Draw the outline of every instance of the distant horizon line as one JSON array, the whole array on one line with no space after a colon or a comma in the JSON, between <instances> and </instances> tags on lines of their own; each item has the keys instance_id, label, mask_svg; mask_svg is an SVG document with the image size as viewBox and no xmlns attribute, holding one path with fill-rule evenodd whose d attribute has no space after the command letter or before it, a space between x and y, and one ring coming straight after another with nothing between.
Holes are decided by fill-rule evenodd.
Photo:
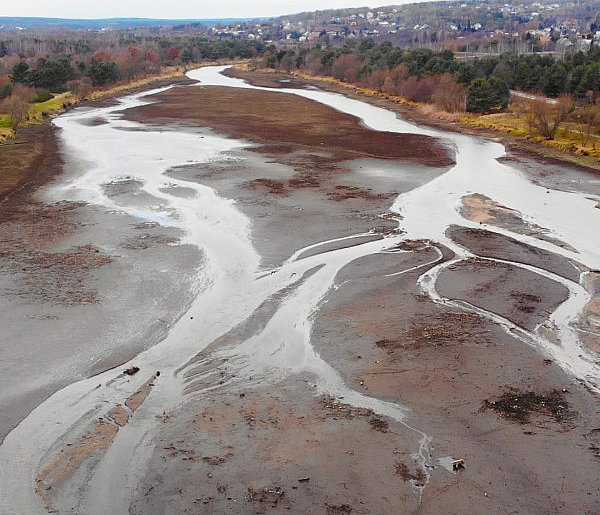
<instances>
[{"instance_id":1,"label":"distant horizon line","mask_svg":"<svg viewBox=\"0 0 600 515\"><path fill-rule=\"evenodd\" d=\"M102 21L125 20L156 21L208 21L231 20L252 20L273 18L279 16L233 17L198 18L166 18L144 17L129 17L125 16L115 17L86 18L78 17L73 18L67 17L28 16L6 16L0 15L0 19L5 20L60 20L83 21Z\"/></svg>"}]
</instances>

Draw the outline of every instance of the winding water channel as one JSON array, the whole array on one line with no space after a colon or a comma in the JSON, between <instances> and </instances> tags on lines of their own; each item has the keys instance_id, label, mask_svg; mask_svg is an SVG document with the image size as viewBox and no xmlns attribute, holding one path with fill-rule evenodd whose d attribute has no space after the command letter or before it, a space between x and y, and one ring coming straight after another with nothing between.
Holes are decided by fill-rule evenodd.
<instances>
[{"instance_id":1,"label":"winding water channel","mask_svg":"<svg viewBox=\"0 0 600 515\"><path fill-rule=\"evenodd\" d=\"M372 130L422 134L441 139L455 151L456 166L422 186L398 196L393 206L402 234L302 258L302 248L275 270L260 269L260 256L251 241L251 224L233 202L219 196L210 187L162 175L172 167L185 164L218 161L223 153L247 145L242 142L190 131L165 131L123 120L118 113L142 104L153 91L125 97L115 106L75 110L56 118L66 155L76 172L69 179L52 186L51 199L83 201L184 230L183 242L197 246L203 254L203 266L196 280L198 293L188 311L170 330L166 338L131 361L143 370L162 371L147 398L90 470L80 472L85 490L66 492L54 507L65 512L76 503L80 513L126 513L133 491L143 475L152 447L152 433L157 415L179 406L189 374L211 374L196 363L187 364L207 345L246 321L267 299L279 298L267 322L248 339L221 352L235 372L222 388L234 388L249 383L271 384L297 372L311 372L316 378L316 392L344 398L345 402L406 423L408 408L364 395L345 384L338 372L323 360L310 344L312 317L331 288L340 269L358 258L382 252L406 240L428 240L452 250L456 257L424 272L419 279L420 286L435 302L448 304L492 320L510 334L535 347L594 390L600 391L600 363L581 343L573 325L590 296L580 282L570 281L551 272L520 263L510 263L552 279L566 286L570 297L551 314L546 325L531 332L496 314L458 300L446 299L436 289L436 279L442 271L473 254L446 236L451 225L481 229L483 224L465 219L459 211L462 198L476 192L520 213L524 219L544 228L551 237L567 244L560 247L548 238L543 240L496 227L482 227L579 262L590 269L600 269L600 213L596 199L582 193L554 190L532 183L522 172L497 160L505 154L503 146L486 140L419 127L397 118L393 112L336 94L310 89L283 89L278 94L299 95L357 117ZM145 386L149 375L122 376L124 366L66 386L40 405L8 435L0 448L0 513L46 513L43 496L35 491L41 468L66 442ZM146 206L128 205L106 195L103 185L118 179L122 169L143 182L142 188L154 201ZM221 75L222 66L194 70L187 75L202 85L263 89ZM420 461L427 471L431 438L417 429ZM193 195L177 196L163 186L167 184L193 190ZM99 118L106 119L104 124L81 123Z\"/></svg>"}]
</instances>

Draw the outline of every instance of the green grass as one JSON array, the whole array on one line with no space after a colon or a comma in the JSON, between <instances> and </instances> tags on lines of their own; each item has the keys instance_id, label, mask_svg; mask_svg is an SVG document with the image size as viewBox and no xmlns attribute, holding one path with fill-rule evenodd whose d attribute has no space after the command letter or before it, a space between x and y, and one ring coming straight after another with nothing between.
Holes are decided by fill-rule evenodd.
<instances>
[{"instance_id":1,"label":"green grass","mask_svg":"<svg viewBox=\"0 0 600 515\"><path fill-rule=\"evenodd\" d=\"M10 139L15 135L10 127L10 120L7 114L0 114L0 142L4 142L8 139Z\"/></svg>"},{"instance_id":2,"label":"green grass","mask_svg":"<svg viewBox=\"0 0 600 515\"><path fill-rule=\"evenodd\" d=\"M29 112L30 119L30 123L35 123L41 120L44 114L49 115L60 113L63 109L63 105L67 103L71 103L74 99L72 94L70 92L66 92L55 96L55 97L47 101L31 105Z\"/></svg>"}]
</instances>

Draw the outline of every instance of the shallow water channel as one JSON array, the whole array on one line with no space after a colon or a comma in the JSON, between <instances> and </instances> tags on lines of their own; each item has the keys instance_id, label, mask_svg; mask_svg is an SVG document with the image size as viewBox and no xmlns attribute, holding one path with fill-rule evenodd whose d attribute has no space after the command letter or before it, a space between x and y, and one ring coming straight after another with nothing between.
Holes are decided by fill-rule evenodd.
<instances>
[{"instance_id":1,"label":"shallow water channel","mask_svg":"<svg viewBox=\"0 0 600 515\"><path fill-rule=\"evenodd\" d=\"M235 379L221 387L235 388L250 381L268 385L297 372L309 372L315 376L315 392L343 398L345 402L406 423L407 408L370 397L349 388L336 371L317 354L310 344L312 317L331 288L340 269L356 259L385 250L405 240L427 239L452 249L456 258L432 267L419 278L420 287L433 299L489 318L526 344L534 346L593 389L600 389L600 365L580 342L573 325L590 296L581 284L526 264L510 263L558 281L568 289L570 297L551 314L545 327L528 331L497 314L439 295L435 280L445 268L473 254L447 237L446 230L453 225L487 229L579 262L590 269L600 269L600 210L595 208L599 199L574 191L553 190L534 183L519 170L497 160L506 153L502 145L482 139L419 127L400 119L390 111L339 95L312 89L282 89L280 95L299 95L358 117L373 130L421 134L439 138L454 151L456 164L446 173L395 199L392 211L397 215L401 234L304 257L305 248L294 253L280 268L266 271L260 267L260 256L251 241L251 223L232 201L218 196L212 188L163 175L174 166L220 161L227 152L248 144L210 134L145 126L121 119L120 112L141 105L157 90L125 97L111 107L77 109L56 119L71 172L46 193L53 200L82 201L184 231L182 242L199 247L204 259L195 284L198 294L186 313L172 326L166 338L124 366L66 386L40 405L8 435L0 449L0 513L46 513L44 502L65 513L76 505L78 512L126 513L131 496L141 477L152 449L152 431L157 415L181 405L186 366L203 348L249 318L267 299L278 298L267 321L241 344L221 351L235 370ZM41 471L68 442L73 442L94 421L153 381L152 389L128 424L120 428L113 441L91 467L73 472L74 480L51 502L35 490ZM463 196L478 193L520 213L523 219L543 228L550 238L541 239L470 221L459 214ZM244 81L221 76L222 66L194 70L187 75L202 85L250 88ZM133 203L129 197L109 197L105 185L123 179L124 172L138 181L145 196ZM417 430L420 442L416 451L425 470L430 463L428 447L432 437ZM134 362L144 373L124 377L122 370ZM160 378L149 377L147 371L161 370Z\"/></svg>"}]
</instances>

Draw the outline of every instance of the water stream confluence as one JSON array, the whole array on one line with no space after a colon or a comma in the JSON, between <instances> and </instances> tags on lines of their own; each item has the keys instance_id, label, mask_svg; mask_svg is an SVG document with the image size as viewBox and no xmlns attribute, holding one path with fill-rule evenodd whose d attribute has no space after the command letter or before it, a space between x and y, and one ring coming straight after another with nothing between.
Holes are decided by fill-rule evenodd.
<instances>
[{"instance_id":1,"label":"water stream confluence","mask_svg":"<svg viewBox=\"0 0 600 515\"><path fill-rule=\"evenodd\" d=\"M590 296L580 284L551 274L568 288L570 297L549 316L558 345L538 331L526 331L498 315L439 295L434 286L439 273L455 261L473 255L446 236L448 226L483 227L462 217L459 210L463 196L476 192L521 213L523 218L545 228L551 236L568 244L571 249L495 227L484 228L575 260L592 269L600 269L600 218L596 202L577 192L553 190L534 184L516 169L497 160L505 154L502 145L482 139L420 127L399 119L390 111L340 95L312 89L282 89L277 93L299 95L357 117L372 130L421 134L443 139L455 151L456 163L448 172L397 198L391 210L399 215L403 234L298 259L312 245L293 254L281 267L266 274L260 267L260 256L251 241L251 223L231 202L204 185L163 176L172 166L219 161L225 152L248 145L244 142L188 131L167 131L123 120L119 112L147 103L146 97L159 90L123 97L116 106L76 109L57 118L66 159L75 172L47 192L53 200L79 200L129 214L141 219L184 229L184 242L199 246L206 259L197 279L199 292L188 311L171 329L163 341L134 358L141 371L161 370L161 376L142 405L83 479L84 489L63 492L55 510L101 513L126 513L133 491L142 477L152 449L152 432L157 415L181 405L185 385L181 368L212 341L248 319L260 305L280 291L289 290L263 328L232 349L224 351L235 369L236 382L249 378L267 385L299 372L313 373L317 392L344 398L343 402L368 409L407 424L407 408L373 398L350 389L333 367L321 359L310 343L312 318L332 287L339 269L358 258L381 252L407 239L424 239L450 248L456 255L455 260L436 264L420 276L419 285L433 300L480 314L557 361L566 371L599 390L600 367L596 359L582 346L572 325ZM41 466L95 420L139 390L148 380L148 375L122 376L123 367L67 386L41 404L7 436L0 448L0 514L47 513L42 497L34 490ZM155 200L144 208L106 195L103 186L122 177L124 170L142 183L142 189ZM203 85L261 89L221 74L223 67L207 67L188 72L188 76ZM432 437L415 429L419 435L418 456L425 470L432 463L428 448ZM168 193L165 183L194 190L194 195L183 197ZM550 273L524 264L510 263L549 277ZM108 121L103 124L84 123L99 118ZM305 279L292 287L299 276Z\"/></svg>"}]
</instances>

